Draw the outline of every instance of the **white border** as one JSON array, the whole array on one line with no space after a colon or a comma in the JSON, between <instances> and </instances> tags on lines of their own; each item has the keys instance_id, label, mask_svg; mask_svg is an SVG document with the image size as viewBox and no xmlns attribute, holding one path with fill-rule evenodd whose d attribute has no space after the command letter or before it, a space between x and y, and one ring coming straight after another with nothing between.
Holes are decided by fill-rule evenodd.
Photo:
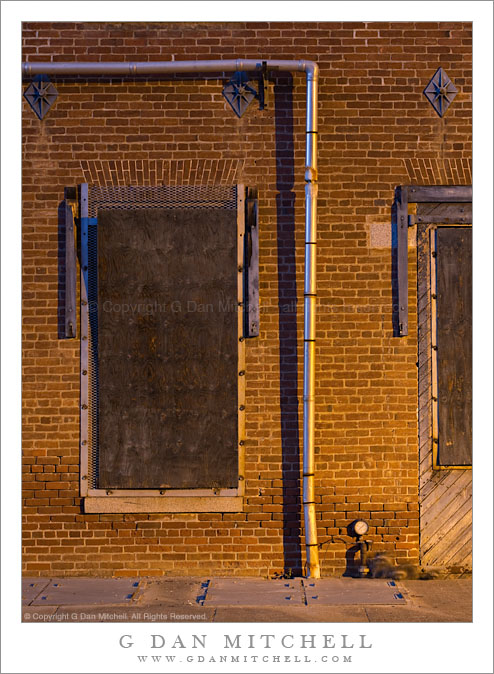
<instances>
[{"instance_id":1,"label":"white border","mask_svg":"<svg viewBox=\"0 0 494 674\"><path fill-rule=\"evenodd\" d=\"M2 2L2 319L2 399L5 424L2 429L3 491L3 580L2 605L5 636L3 647L3 672L85 672L89 669L105 672L164 671L167 665L135 666L128 654L117 646L118 637L130 630L123 625L56 625L20 624L20 480L20 297L20 202L20 108L20 20L79 21L179 20L250 21L259 20L394 21L399 20L474 21L474 131L474 211L477 219L474 246L474 438L482 438L482 471L474 471L474 534L476 567L474 624L309 624L302 629L307 633L366 633L375 646L352 665L302 665L308 671L422 672L492 672L491 650L492 634L492 563L490 547L483 544L492 534L492 376L492 80L492 4L488 2L104 2L13 2ZM207 633L213 638L224 633L298 633L303 627L291 624L259 625L172 626L132 625L132 635L139 638L154 632ZM286 665L280 670L271 665L248 664L235 667L234 671L300 671L301 664ZM218 671L217 664L193 669L189 671ZM173 671L186 671L182 665Z\"/></svg>"}]
</instances>

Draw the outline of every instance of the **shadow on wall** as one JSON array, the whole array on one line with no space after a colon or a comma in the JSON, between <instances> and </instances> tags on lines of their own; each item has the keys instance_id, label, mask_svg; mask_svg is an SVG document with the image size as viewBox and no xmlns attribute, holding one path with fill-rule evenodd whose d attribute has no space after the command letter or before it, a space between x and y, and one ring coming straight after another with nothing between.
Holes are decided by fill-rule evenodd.
<instances>
[{"instance_id":1,"label":"shadow on wall","mask_svg":"<svg viewBox=\"0 0 494 674\"><path fill-rule=\"evenodd\" d=\"M293 78L289 73L276 75L275 86L275 108L277 235L278 289L280 357L280 389L283 497L283 531L284 573L287 577L302 575L301 534L301 523L299 422L297 341L297 295L295 245L294 143L293 118Z\"/></svg>"}]
</instances>

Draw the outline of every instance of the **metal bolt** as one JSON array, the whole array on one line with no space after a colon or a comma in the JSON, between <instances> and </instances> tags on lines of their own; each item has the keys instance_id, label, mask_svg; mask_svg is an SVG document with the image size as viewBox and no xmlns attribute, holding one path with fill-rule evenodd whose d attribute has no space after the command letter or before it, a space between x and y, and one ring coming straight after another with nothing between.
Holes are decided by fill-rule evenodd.
<instances>
[{"instance_id":1,"label":"metal bolt","mask_svg":"<svg viewBox=\"0 0 494 674\"><path fill-rule=\"evenodd\" d=\"M88 408L89 407L85 404L84 404L81 406L83 410L87 410Z\"/></svg>"},{"instance_id":2,"label":"metal bolt","mask_svg":"<svg viewBox=\"0 0 494 674\"><path fill-rule=\"evenodd\" d=\"M82 306L86 306L88 304L86 300L82 300L81 302Z\"/></svg>"},{"instance_id":3,"label":"metal bolt","mask_svg":"<svg viewBox=\"0 0 494 674\"><path fill-rule=\"evenodd\" d=\"M241 265L238 266L238 271L241 272L243 271L243 266Z\"/></svg>"},{"instance_id":4,"label":"metal bolt","mask_svg":"<svg viewBox=\"0 0 494 674\"><path fill-rule=\"evenodd\" d=\"M437 345L433 345L432 348L433 350L437 351L438 349Z\"/></svg>"},{"instance_id":5,"label":"metal bolt","mask_svg":"<svg viewBox=\"0 0 494 674\"><path fill-rule=\"evenodd\" d=\"M238 481L243 481L245 479L244 476L240 475L238 479L240 480Z\"/></svg>"},{"instance_id":6,"label":"metal bolt","mask_svg":"<svg viewBox=\"0 0 494 674\"><path fill-rule=\"evenodd\" d=\"M242 440L240 441L239 442L239 446L244 446L245 444L246 443Z\"/></svg>"},{"instance_id":7,"label":"metal bolt","mask_svg":"<svg viewBox=\"0 0 494 674\"><path fill-rule=\"evenodd\" d=\"M243 342L245 338L244 337L240 337L239 340L239 342Z\"/></svg>"},{"instance_id":8,"label":"metal bolt","mask_svg":"<svg viewBox=\"0 0 494 674\"><path fill-rule=\"evenodd\" d=\"M160 490L160 495L164 495L165 494L165 490Z\"/></svg>"},{"instance_id":9,"label":"metal bolt","mask_svg":"<svg viewBox=\"0 0 494 674\"><path fill-rule=\"evenodd\" d=\"M244 405L240 405L239 409L240 411L244 411L245 410L245 406Z\"/></svg>"},{"instance_id":10,"label":"metal bolt","mask_svg":"<svg viewBox=\"0 0 494 674\"><path fill-rule=\"evenodd\" d=\"M87 375L87 370L83 370L82 373L82 375Z\"/></svg>"},{"instance_id":11,"label":"metal bolt","mask_svg":"<svg viewBox=\"0 0 494 674\"><path fill-rule=\"evenodd\" d=\"M106 490L106 494L109 495L111 495L113 493L112 490Z\"/></svg>"},{"instance_id":12,"label":"metal bolt","mask_svg":"<svg viewBox=\"0 0 494 674\"><path fill-rule=\"evenodd\" d=\"M243 370L239 372L239 376L243 376L245 375L245 371Z\"/></svg>"},{"instance_id":13,"label":"metal bolt","mask_svg":"<svg viewBox=\"0 0 494 674\"><path fill-rule=\"evenodd\" d=\"M82 480L87 480L87 476L85 474L83 477L82 475Z\"/></svg>"},{"instance_id":14,"label":"metal bolt","mask_svg":"<svg viewBox=\"0 0 494 674\"><path fill-rule=\"evenodd\" d=\"M433 294L431 295L432 299L436 300L437 299L437 295L435 294Z\"/></svg>"},{"instance_id":15,"label":"metal bolt","mask_svg":"<svg viewBox=\"0 0 494 674\"><path fill-rule=\"evenodd\" d=\"M87 440L83 440L81 444L84 446L87 445Z\"/></svg>"},{"instance_id":16,"label":"metal bolt","mask_svg":"<svg viewBox=\"0 0 494 674\"><path fill-rule=\"evenodd\" d=\"M87 336L85 335L84 335L80 338L84 341L87 340Z\"/></svg>"}]
</instances>

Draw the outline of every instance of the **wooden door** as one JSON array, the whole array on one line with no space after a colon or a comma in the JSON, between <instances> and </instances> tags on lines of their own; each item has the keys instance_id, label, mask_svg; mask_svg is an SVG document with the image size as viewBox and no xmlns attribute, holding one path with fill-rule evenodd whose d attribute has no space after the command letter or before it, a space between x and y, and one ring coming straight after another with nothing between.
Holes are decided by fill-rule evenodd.
<instances>
[{"instance_id":1,"label":"wooden door","mask_svg":"<svg viewBox=\"0 0 494 674\"><path fill-rule=\"evenodd\" d=\"M470 571L472 563L472 472L470 468L472 460L472 259L472 228L458 225L429 225L423 209L420 213L422 220L418 226L418 318L420 493L420 556L423 567L435 567L456 574Z\"/></svg>"}]
</instances>

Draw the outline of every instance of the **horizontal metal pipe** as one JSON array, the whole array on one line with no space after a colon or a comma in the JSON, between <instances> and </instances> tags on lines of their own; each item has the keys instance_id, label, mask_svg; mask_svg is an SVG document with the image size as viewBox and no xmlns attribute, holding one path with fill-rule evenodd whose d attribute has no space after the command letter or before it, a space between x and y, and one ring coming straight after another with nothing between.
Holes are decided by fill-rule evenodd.
<instances>
[{"instance_id":1,"label":"horizontal metal pipe","mask_svg":"<svg viewBox=\"0 0 494 674\"><path fill-rule=\"evenodd\" d=\"M182 73L193 73L239 71L253 71L263 68L263 59L228 59L230 60L187 61L113 62L24 62L22 66L22 72L24 76L33 76L38 74L55 75L119 75L123 76L136 75L152 75ZM314 62L299 60L266 60L267 69L282 71L296 71L313 73L317 66Z\"/></svg>"}]
</instances>

